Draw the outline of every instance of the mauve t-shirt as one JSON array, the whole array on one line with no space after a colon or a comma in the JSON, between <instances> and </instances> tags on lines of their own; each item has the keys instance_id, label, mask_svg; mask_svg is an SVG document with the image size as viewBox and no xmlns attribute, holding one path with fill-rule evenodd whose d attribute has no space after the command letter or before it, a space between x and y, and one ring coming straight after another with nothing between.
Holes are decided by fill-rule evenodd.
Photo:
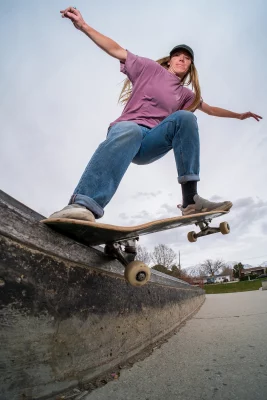
<instances>
[{"instance_id":1,"label":"mauve t-shirt","mask_svg":"<svg viewBox=\"0 0 267 400\"><path fill-rule=\"evenodd\" d=\"M132 84L132 93L120 117L111 123L111 126L118 122L125 121L130 121L152 128L159 124L165 118L176 111L185 109L193 103L195 95L191 90L183 86L179 77L171 73L156 62L147 58L136 56L127 50L127 57L125 62L120 62L120 69L130 80Z\"/></svg>"}]
</instances>

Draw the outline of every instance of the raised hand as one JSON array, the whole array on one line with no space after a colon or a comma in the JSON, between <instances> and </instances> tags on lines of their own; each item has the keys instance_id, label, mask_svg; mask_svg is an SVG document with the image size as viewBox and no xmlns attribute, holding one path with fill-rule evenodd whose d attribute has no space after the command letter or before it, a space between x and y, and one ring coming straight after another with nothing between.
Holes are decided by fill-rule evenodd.
<instances>
[{"instance_id":1,"label":"raised hand","mask_svg":"<svg viewBox=\"0 0 267 400\"><path fill-rule=\"evenodd\" d=\"M258 115L251 112L248 112L240 114L240 118L238 119L243 120L249 118L253 118L257 120L258 121L259 121L263 118L262 117Z\"/></svg>"},{"instance_id":2,"label":"raised hand","mask_svg":"<svg viewBox=\"0 0 267 400\"><path fill-rule=\"evenodd\" d=\"M81 14L75 7L69 7L64 10L61 10L60 13L62 14L62 18L66 18L70 19L73 23L74 26L79 30L81 30L82 27L85 23Z\"/></svg>"}]
</instances>

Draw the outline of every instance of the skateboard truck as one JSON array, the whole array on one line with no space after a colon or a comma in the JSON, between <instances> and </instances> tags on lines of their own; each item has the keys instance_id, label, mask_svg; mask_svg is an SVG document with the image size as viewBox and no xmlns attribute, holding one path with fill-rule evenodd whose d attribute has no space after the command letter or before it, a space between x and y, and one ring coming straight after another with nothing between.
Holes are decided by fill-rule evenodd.
<instances>
[{"instance_id":1,"label":"skateboard truck","mask_svg":"<svg viewBox=\"0 0 267 400\"><path fill-rule=\"evenodd\" d=\"M118 259L124 266L128 265L130 261L133 261L135 257L137 252L136 247L136 241L139 240L139 237L136 238L122 241L114 242L109 243L105 245L104 251L106 255L112 256ZM124 250L123 252L123 248L124 246Z\"/></svg>"},{"instance_id":2,"label":"skateboard truck","mask_svg":"<svg viewBox=\"0 0 267 400\"><path fill-rule=\"evenodd\" d=\"M196 242L198 238L204 236L220 232L221 233L225 235L226 234L230 233L230 227L228 223L226 222L221 222L219 226L220 227L210 227L209 225L212 220L213 219L208 219L204 221L200 221L194 225L199 226L200 230L201 231L197 233L193 231L189 232L187 236L189 242Z\"/></svg>"},{"instance_id":3,"label":"skateboard truck","mask_svg":"<svg viewBox=\"0 0 267 400\"><path fill-rule=\"evenodd\" d=\"M147 265L142 262L137 260L135 262L134 260L137 253L136 247L136 243L139 239L139 237L135 238L116 242L107 243L104 249L105 254L113 257L117 259L122 263L125 268L124 274L125 278L131 285L136 286L142 286L147 283L150 278L151 273L150 269ZM124 246L124 251L122 250Z\"/></svg>"}]
</instances>

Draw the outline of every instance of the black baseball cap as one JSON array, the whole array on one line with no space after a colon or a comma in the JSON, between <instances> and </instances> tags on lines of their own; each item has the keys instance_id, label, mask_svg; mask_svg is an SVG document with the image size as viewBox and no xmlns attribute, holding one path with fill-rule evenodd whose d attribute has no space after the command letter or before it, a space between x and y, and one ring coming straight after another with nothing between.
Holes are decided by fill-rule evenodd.
<instances>
[{"instance_id":1,"label":"black baseball cap","mask_svg":"<svg viewBox=\"0 0 267 400\"><path fill-rule=\"evenodd\" d=\"M170 52L170 57L177 51L182 50L186 50L190 55L193 61L194 61L194 53L192 49L188 46L184 44L180 44L182 45L178 45L173 48Z\"/></svg>"}]
</instances>

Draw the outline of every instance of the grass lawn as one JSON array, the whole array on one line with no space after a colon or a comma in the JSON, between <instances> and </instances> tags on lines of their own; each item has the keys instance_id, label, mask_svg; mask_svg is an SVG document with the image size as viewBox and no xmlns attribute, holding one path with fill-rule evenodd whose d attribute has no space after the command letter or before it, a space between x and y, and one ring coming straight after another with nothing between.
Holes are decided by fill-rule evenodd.
<instances>
[{"instance_id":1,"label":"grass lawn","mask_svg":"<svg viewBox=\"0 0 267 400\"><path fill-rule=\"evenodd\" d=\"M204 290L206 291L206 295L207 294L230 293L235 292L249 291L258 290L262 286L261 281L259 278L258 280L252 281L244 281L231 283L227 284L228 283L220 284L208 284L204 285Z\"/></svg>"}]
</instances>

